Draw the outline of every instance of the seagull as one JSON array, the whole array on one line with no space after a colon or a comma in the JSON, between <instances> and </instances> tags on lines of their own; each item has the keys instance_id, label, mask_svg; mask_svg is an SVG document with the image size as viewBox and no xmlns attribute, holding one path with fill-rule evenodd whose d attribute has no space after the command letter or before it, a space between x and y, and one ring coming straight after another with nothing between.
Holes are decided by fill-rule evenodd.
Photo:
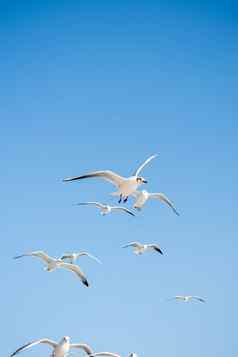
<instances>
[{"instance_id":1,"label":"seagull","mask_svg":"<svg viewBox=\"0 0 238 357\"><path fill-rule=\"evenodd\" d=\"M132 247L133 247L133 251L136 255L140 255L144 253L147 250L154 250L158 252L163 255L163 253L160 248L159 245L153 244L142 244L138 242L131 242L121 248Z\"/></svg>"},{"instance_id":2,"label":"seagull","mask_svg":"<svg viewBox=\"0 0 238 357\"><path fill-rule=\"evenodd\" d=\"M172 202L162 193L149 193L148 191L144 190L140 191L136 191L131 194L136 198L136 199L133 207L139 210L142 208L148 199L157 199L165 203L172 209L175 214L179 216L179 214Z\"/></svg>"},{"instance_id":3,"label":"seagull","mask_svg":"<svg viewBox=\"0 0 238 357\"><path fill-rule=\"evenodd\" d=\"M181 301L188 302L194 300L196 300L203 303L207 302L205 301L206 300L202 298L197 296L176 296L170 299L180 300Z\"/></svg>"},{"instance_id":4,"label":"seagull","mask_svg":"<svg viewBox=\"0 0 238 357\"><path fill-rule=\"evenodd\" d=\"M129 214L133 216L135 216L135 214L131 211L128 209L124 207L116 206L111 206L97 202L85 202L83 203L78 203L75 205L90 205L95 206L100 209L100 214L104 216L111 212L115 211L121 211Z\"/></svg>"},{"instance_id":5,"label":"seagull","mask_svg":"<svg viewBox=\"0 0 238 357\"><path fill-rule=\"evenodd\" d=\"M32 252L26 253L19 256L14 257L14 259L18 259L26 256L30 256L37 257L43 260L46 265L47 265L44 269L49 272L51 272L58 268L64 268L73 272L79 277L84 285L88 287L89 285L88 281L83 273L80 269L78 265L74 264L66 263L62 260L60 259L56 259L49 256L43 251L34 251Z\"/></svg>"},{"instance_id":6,"label":"seagull","mask_svg":"<svg viewBox=\"0 0 238 357\"><path fill-rule=\"evenodd\" d=\"M89 178L93 178L97 177L102 178L116 186L118 189L118 191L112 193L112 195L120 197L119 202L120 204L123 198L123 202L127 201L129 195L130 195L142 184L147 182L143 177L139 176L140 173L147 164L158 155L152 155L134 172L132 176L128 177L123 177L112 171L108 170L97 171L86 174L80 176L70 177L63 179L63 182L67 182Z\"/></svg>"},{"instance_id":7,"label":"seagull","mask_svg":"<svg viewBox=\"0 0 238 357\"><path fill-rule=\"evenodd\" d=\"M19 348L13 353L9 356L11 357L15 356L15 355L28 349L36 345L41 344L47 344L51 347L53 348L53 352L51 356L54 357L65 357L68 353L71 348L75 348L82 349L89 355L93 355L93 349L92 351L91 347L86 344L71 344L70 341L70 337L66 336L64 336L60 341L59 343L58 343L46 338L41 339L28 343L25 345Z\"/></svg>"},{"instance_id":8,"label":"seagull","mask_svg":"<svg viewBox=\"0 0 238 357\"><path fill-rule=\"evenodd\" d=\"M74 264L77 259L82 256L87 256L93 259L99 263L100 264L102 264L102 262L96 257L92 255L87 252L81 252L77 253L69 253L69 254L67 253L61 257L60 258L61 260L70 259L70 263L73 264Z\"/></svg>"}]
</instances>

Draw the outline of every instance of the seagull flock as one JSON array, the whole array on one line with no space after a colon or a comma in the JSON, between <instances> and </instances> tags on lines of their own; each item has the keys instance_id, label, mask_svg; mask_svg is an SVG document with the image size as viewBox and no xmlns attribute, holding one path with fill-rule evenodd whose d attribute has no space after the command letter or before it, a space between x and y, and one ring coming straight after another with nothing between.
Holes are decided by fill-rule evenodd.
<instances>
[{"instance_id":1,"label":"seagull flock","mask_svg":"<svg viewBox=\"0 0 238 357\"><path fill-rule=\"evenodd\" d=\"M139 211L149 199L155 199L165 203L179 217L179 213L173 203L162 193L150 193L145 190L139 191L138 188L143 184L148 183L148 181L140 175L141 172L147 164L158 155L152 155L140 165L138 169L129 177L124 177L110 170L105 170L97 171L78 176L69 177L62 180L66 182L78 181L89 178L102 178L117 187L117 191L110 194L119 197L118 203L126 203L130 195L134 200L133 208ZM64 253L60 258L53 258L43 251L32 251L14 257L14 259L19 259L25 257L35 257L41 259L45 265L44 271L51 272L59 268L62 268L72 272L79 278L84 286L89 287L90 285L87 278L79 266L76 262L81 256L86 256L100 264L102 264L100 260L95 256L85 251L79 252ZM39 339L28 343L19 348L9 356L12 357L19 353L39 344L48 344L53 350L51 357L65 357L71 349L82 349L88 357L104 356L107 357L120 357L118 354L109 352L94 352L90 346L84 343L70 343L70 337L64 336L58 343L47 338ZM113 212L123 212L135 217L134 212L126 207L118 206L113 206L95 201L93 202L82 202L73 204L79 206L90 206L98 208L102 217ZM126 248L131 247L136 255L141 255L148 251L153 251L164 255L158 243L147 244L134 241L122 246L122 248ZM202 303L206 302L204 298L198 296L186 295L177 295L167 299L187 302L196 301ZM129 353L129 357L137 357L137 353Z\"/></svg>"}]
</instances>

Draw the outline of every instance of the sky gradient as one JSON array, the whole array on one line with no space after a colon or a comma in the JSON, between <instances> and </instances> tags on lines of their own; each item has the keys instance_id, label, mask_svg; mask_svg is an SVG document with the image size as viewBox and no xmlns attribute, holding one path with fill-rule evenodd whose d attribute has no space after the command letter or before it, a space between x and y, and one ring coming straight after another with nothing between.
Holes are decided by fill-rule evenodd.
<instances>
[{"instance_id":1,"label":"sky gradient","mask_svg":"<svg viewBox=\"0 0 238 357\"><path fill-rule=\"evenodd\" d=\"M96 351L118 352L124 357L134 350L141 357L159 356L208 357L238 356L237 332L237 209L238 97L237 93L238 33L238 10L232 1L206 2L162 1L43 1L39 3L31 1L2 1L0 14L1 48L1 139L0 143L2 170L1 199L2 235L1 268L2 296L1 312L3 331L2 355L6 356L26 342L43 337L59 340L63 335L71 336L73 342L87 342ZM136 218L121 214L102 217L93 208L72 206L77 202L96 200L112 204L117 201L108 194L115 190L109 183L93 180L63 185L62 178L100 169L111 169L125 176L130 175L143 160L155 153L160 154L142 173L149 180L146 189L165 193L175 204L180 213L180 217L158 202L149 202ZM40 248L55 257L69 251L87 250L104 261L102 266L84 257L79 263L92 286L88 289L84 288L75 276L66 271L44 272L41 262L30 258L14 261L12 256ZM122 245L134 240L159 243L165 255L148 254L137 258L130 250L121 249ZM177 294L193 294L205 297L208 304L186 304L164 301ZM37 346L23 355L42 357L50 354L46 346ZM127 206L131 208L132 198Z\"/></svg>"}]
</instances>

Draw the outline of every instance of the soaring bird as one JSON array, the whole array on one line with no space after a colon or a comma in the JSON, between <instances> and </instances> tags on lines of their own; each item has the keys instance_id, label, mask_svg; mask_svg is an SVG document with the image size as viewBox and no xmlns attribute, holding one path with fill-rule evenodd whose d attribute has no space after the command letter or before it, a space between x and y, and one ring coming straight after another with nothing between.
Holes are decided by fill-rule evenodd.
<instances>
[{"instance_id":1,"label":"soaring bird","mask_svg":"<svg viewBox=\"0 0 238 357\"><path fill-rule=\"evenodd\" d=\"M11 357L15 356L15 355L28 349L36 345L41 344L47 344L53 349L53 353L50 355L53 357L65 357L68 353L71 348L76 348L81 349L87 353L88 355L92 355L93 353L93 349L92 351L91 347L86 344L78 343L80 344L71 344L70 341L70 337L66 336L64 336L58 343L49 339L45 338L41 339L28 343L23 346L19 348L13 353L9 356Z\"/></svg>"},{"instance_id":2,"label":"soaring bird","mask_svg":"<svg viewBox=\"0 0 238 357\"><path fill-rule=\"evenodd\" d=\"M79 277L84 285L88 287L90 285L89 284L85 276L81 270L78 265L67 263L60 259L56 259L49 256L43 251L34 251L32 252L26 253L19 256L14 257L14 259L18 259L26 256L30 256L37 257L43 260L44 263L46 263L46 267L44 269L49 272L51 272L57 269L58 268L64 268L73 272Z\"/></svg>"},{"instance_id":3,"label":"soaring bird","mask_svg":"<svg viewBox=\"0 0 238 357\"><path fill-rule=\"evenodd\" d=\"M140 191L136 191L132 194L135 198L134 206L133 207L139 210L142 208L148 199L156 199L161 201L165 203L172 209L175 214L179 216L179 214L174 205L163 193L149 193L148 191L144 190Z\"/></svg>"},{"instance_id":4,"label":"soaring bird","mask_svg":"<svg viewBox=\"0 0 238 357\"><path fill-rule=\"evenodd\" d=\"M206 302L205 299L202 298L197 296L178 296L180 295L176 296L170 299L171 300L175 300L187 302L194 300L204 303Z\"/></svg>"},{"instance_id":5,"label":"soaring bird","mask_svg":"<svg viewBox=\"0 0 238 357\"><path fill-rule=\"evenodd\" d=\"M92 255L87 252L80 252L78 253L67 253L60 257L61 260L70 259L70 263L73 264L74 264L77 259L82 256L86 256L91 258L96 261L100 264L102 264L100 260L96 257Z\"/></svg>"},{"instance_id":6,"label":"soaring bird","mask_svg":"<svg viewBox=\"0 0 238 357\"><path fill-rule=\"evenodd\" d=\"M133 216L135 216L135 214L131 211L128 209L124 207L116 206L111 206L104 204L103 204L99 202L85 202L83 203L78 203L75 205L89 205L94 206L100 209L100 214L104 216L114 211L115 212L124 212L129 214Z\"/></svg>"},{"instance_id":7,"label":"soaring bird","mask_svg":"<svg viewBox=\"0 0 238 357\"><path fill-rule=\"evenodd\" d=\"M138 242L131 242L121 247L124 248L129 247L133 247L133 251L136 255L140 255L144 253L145 251L149 251L154 250L160 253L160 254L164 254L163 253L160 248L159 245L155 244L142 244Z\"/></svg>"},{"instance_id":8,"label":"soaring bird","mask_svg":"<svg viewBox=\"0 0 238 357\"><path fill-rule=\"evenodd\" d=\"M62 181L66 182L85 179L88 178L98 178L96 177L102 178L116 186L119 190L111 194L120 197L119 204L123 198L123 202L127 201L129 195L130 195L142 184L147 182L143 177L139 176L140 173L147 164L158 155L152 155L134 172L132 176L128 177L123 177L112 171L108 170L97 171L89 173L84 175L66 178Z\"/></svg>"}]
</instances>

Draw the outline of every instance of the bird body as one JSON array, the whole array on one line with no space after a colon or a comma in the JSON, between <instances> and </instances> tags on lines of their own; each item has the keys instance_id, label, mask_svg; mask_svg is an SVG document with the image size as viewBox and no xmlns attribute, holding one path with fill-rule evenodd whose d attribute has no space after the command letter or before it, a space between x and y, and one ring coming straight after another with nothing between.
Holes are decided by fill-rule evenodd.
<instances>
[{"instance_id":1,"label":"bird body","mask_svg":"<svg viewBox=\"0 0 238 357\"><path fill-rule=\"evenodd\" d=\"M115 192L111 194L115 196L120 196L119 204L123 198L124 202L126 202L129 196L142 184L148 182L142 177L138 175L144 167L153 159L158 155L152 155L137 169L133 175L129 177L125 177L121 176L114 172L110 170L105 170L92 172L88 174L79 176L71 177L63 179L64 182L67 182L89 178L102 178L107 181L108 181L117 187L119 189Z\"/></svg>"},{"instance_id":2,"label":"bird body","mask_svg":"<svg viewBox=\"0 0 238 357\"><path fill-rule=\"evenodd\" d=\"M205 299L202 298L198 296L184 295L180 296L182 295L178 295L172 298L173 299L181 301L188 302L194 300L204 303L206 302Z\"/></svg>"},{"instance_id":3,"label":"bird body","mask_svg":"<svg viewBox=\"0 0 238 357\"><path fill-rule=\"evenodd\" d=\"M142 244L138 242L132 242L122 247L124 248L128 247L132 247L133 248L133 252L137 255L141 255L146 251L152 251L154 250L160 253L160 254L164 254L163 253L160 248L159 245L155 244Z\"/></svg>"},{"instance_id":4,"label":"bird body","mask_svg":"<svg viewBox=\"0 0 238 357\"><path fill-rule=\"evenodd\" d=\"M71 348L76 348L84 350L88 355L92 355L93 351L90 346L81 343L77 344L70 344L70 337L66 336L64 336L60 341L59 343L53 341L48 339L42 339L31 342L19 348L13 353L9 356L11 357L15 356L15 355L28 349L34 346L42 343L43 344L48 344L53 350L51 357L66 357Z\"/></svg>"},{"instance_id":5,"label":"bird body","mask_svg":"<svg viewBox=\"0 0 238 357\"><path fill-rule=\"evenodd\" d=\"M156 199L161 201L167 204L173 211L176 215L180 215L179 214L174 205L163 193L149 193L148 191L144 190L140 191L134 191L132 195L136 198L135 199L134 206L133 207L139 210L142 208L148 199Z\"/></svg>"},{"instance_id":6,"label":"bird body","mask_svg":"<svg viewBox=\"0 0 238 357\"><path fill-rule=\"evenodd\" d=\"M135 216L134 213L125 207L115 206L110 206L106 204L103 204L99 202L81 202L83 203L78 203L75 205L89 205L94 206L100 209L100 214L104 216L112 212L124 212L130 214L130 215Z\"/></svg>"},{"instance_id":7,"label":"bird body","mask_svg":"<svg viewBox=\"0 0 238 357\"><path fill-rule=\"evenodd\" d=\"M51 272L57 269L58 268L64 268L73 272L79 277L84 285L88 287L90 285L89 284L85 276L78 265L74 264L66 263L62 260L60 259L56 259L49 256L44 252L42 251L36 251L32 252L26 253L25 254L18 256L14 257L14 259L23 258L21 257L30 256L37 257L43 260L46 265L45 269L47 272Z\"/></svg>"}]
</instances>

